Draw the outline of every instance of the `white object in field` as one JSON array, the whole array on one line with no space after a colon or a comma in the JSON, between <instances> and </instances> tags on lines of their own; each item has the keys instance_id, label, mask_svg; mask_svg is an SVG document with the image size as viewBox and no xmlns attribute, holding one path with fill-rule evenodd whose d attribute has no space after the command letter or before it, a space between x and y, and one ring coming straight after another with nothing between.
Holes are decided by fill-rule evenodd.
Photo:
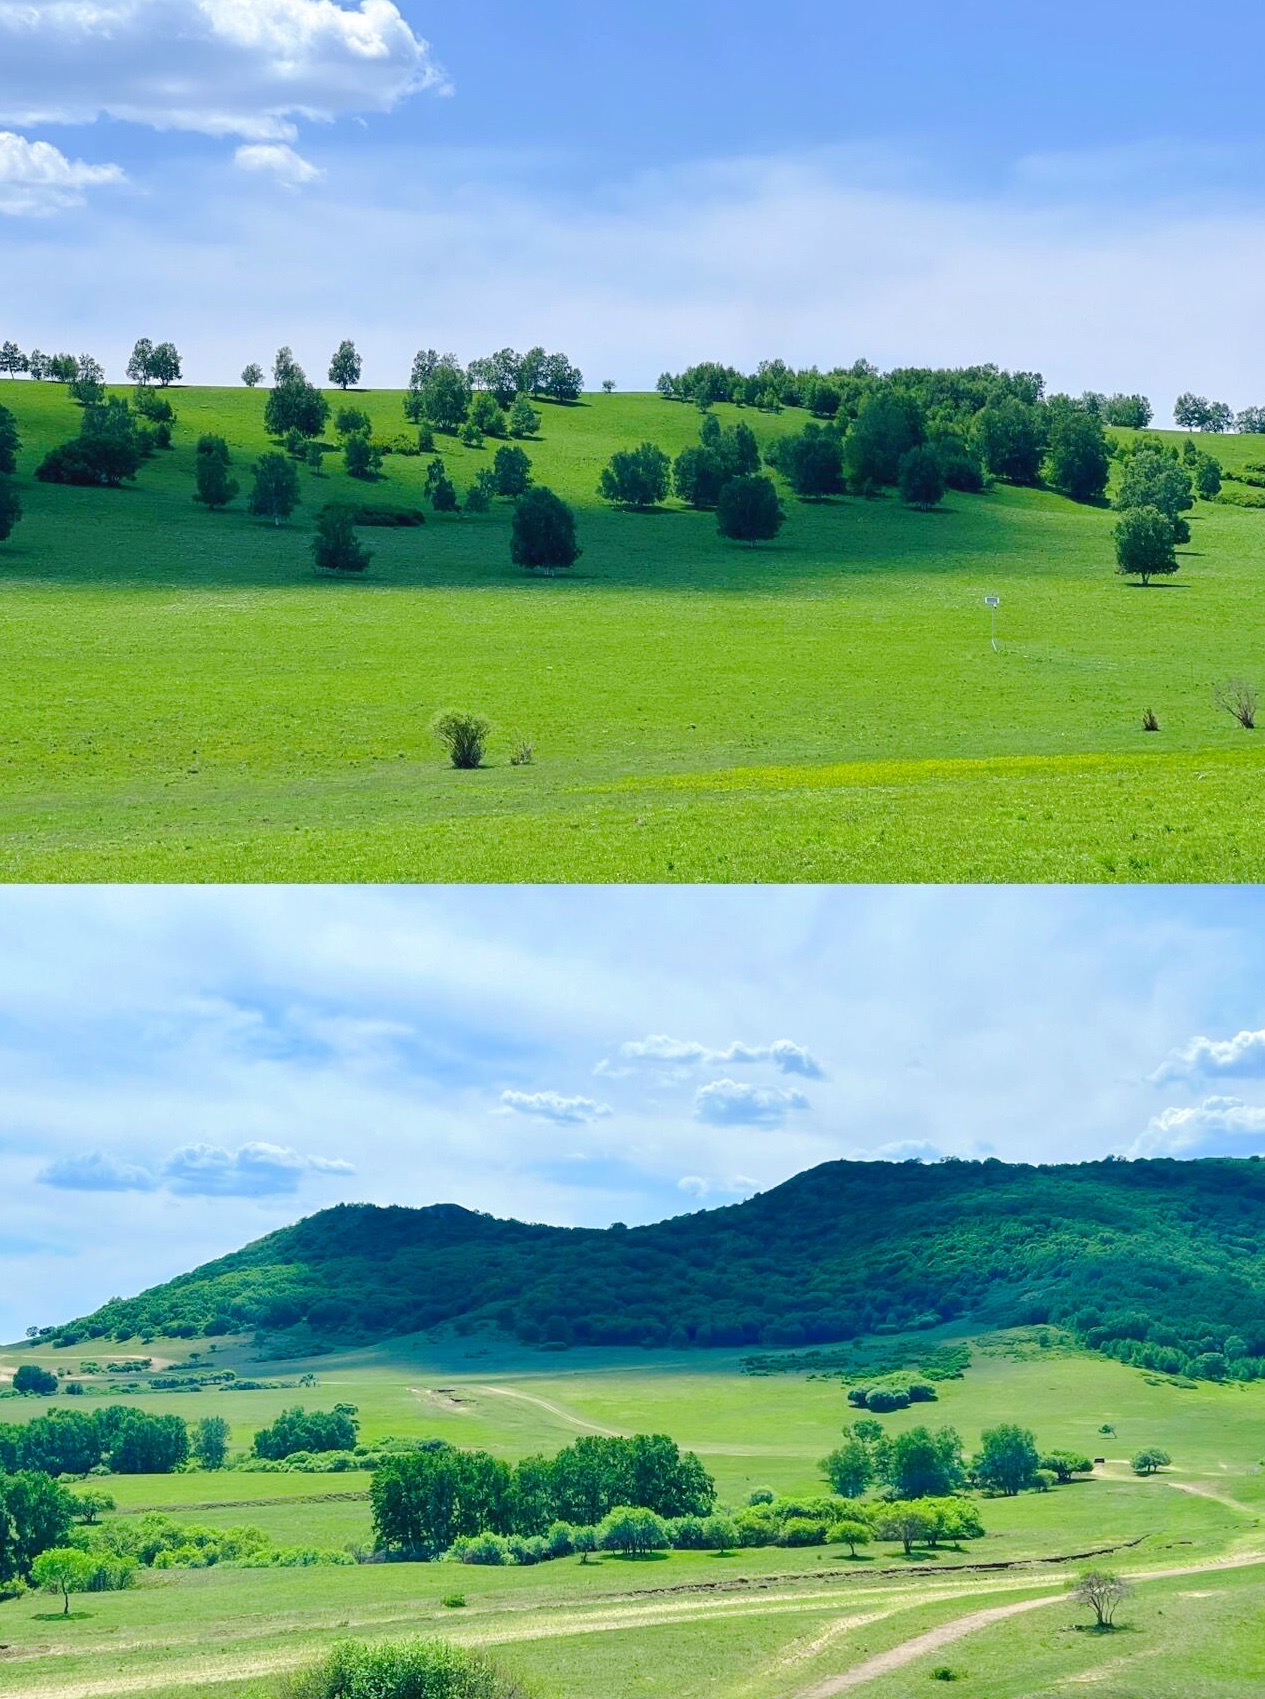
<instances>
[{"instance_id":1,"label":"white object in field","mask_svg":"<svg viewBox=\"0 0 1265 1699\"><path fill-rule=\"evenodd\" d=\"M996 610L1000 604L1000 597L996 595L989 595L984 598L985 604L990 609L990 635L992 648L996 652L998 648L996 633Z\"/></svg>"}]
</instances>

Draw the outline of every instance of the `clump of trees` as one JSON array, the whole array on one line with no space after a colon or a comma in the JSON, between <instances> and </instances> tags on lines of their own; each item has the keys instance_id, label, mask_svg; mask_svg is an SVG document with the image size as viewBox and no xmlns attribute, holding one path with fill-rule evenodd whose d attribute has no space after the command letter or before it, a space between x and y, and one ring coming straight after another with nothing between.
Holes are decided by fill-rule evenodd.
<instances>
[{"instance_id":1,"label":"clump of trees","mask_svg":"<svg viewBox=\"0 0 1265 1699\"><path fill-rule=\"evenodd\" d=\"M968 1459L959 1433L948 1425L934 1430L921 1425L889 1437L880 1423L866 1418L844 1428L843 1443L820 1462L834 1492L845 1499L859 1499L874 1486L880 1487L887 1498L905 1501L950 1497L968 1486L1005 1497L1029 1490L1043 1491L1092 1470L1092 1462L1079 1454L1059 1450L1042 1454L1031 1431L1016 1424L999 1424L982 1432L979 1450ZM882 1403L868 1408L888 1408Z\"/></svg>"},{"instance_id":2,"label":"clump of trees","mask_svg":"<svg viewBox=\"0 0 1265 1699\"><path fill-rule=\"evenodd\" d=\"M181 379L182 373L181 358L174 344L168 341L156 343L147 338L141 338L136 342L126 368L126 374L138 387L155 383L164 388Z\"/></svg>"},{"instance_id":3,"label":"clump of trees","mask_svg":"<svg viewBox=\"0 0 1265 1699\"><path fill-rule=\"evenodd\" d=\"M252 1444L252 1454L259 1458L278 1461L300 1451L315 1453L351 1449L356 1445L358 1433L355 1405L340 1403L331 1411L307 1411L301 1405L285 1409L271 1424L256 1432Z\"/></svg>"},{"instance_id":4,"label":"clump of trees","mask_svg":"<svg viewBox=\"0 0 1265 1699\"><path fill-rule=\"evenodd\" d=\"M1190 469L1175 450L1156 440L1142 439L1122 456L1123 466L1114 505L1122 516L1114 531L1118 573L1140 577L1145 586L1153 577L1170 575L1179 569L1175 546L1190 541L1189 523L1183 516L1194 504L1194 481Z\"/></svg>"},{"instance_id":5,"label":"clump of trees","mask_svg":"<svg viewBox=\"0 0 1265 1699\"><path fill-rule=\"evenodd\" d=\"M1174 403L1173 412L1174 421L1178 428L1218 434L1234 429L1235 417L1228 404L1216 401L1185 391Z\"/></svg>"},{"instance_id":6,"label":"clump of trees","mask_svg":"<svg viewBox=\"0 0 1265 1699\"><path fill-rule=\"evenodd\" d=\"M506 1673L487 1655L438 1639L413 1639L395 1642L341 1640L312 1667L286 1680L281 1699L363 1699L370 1694L376 1699L485 1699L524 1699L525 1690L518 1678Z\"/></svg>"},{"instance_id":7,"label":"clump of trees","mask_svg":"<svg viewBox=\"0 0 1265 1699\"><path fill-rule=\"evenodd\" d=\"M623 507L642 510L653 508L664 500L668 493L672 465L667 454L653 443L643 442L637 448L617 451L601 474L597 491L604 499Z\"/></svg>"},{"instance_id":8,"label":"clump of trees","mask_svg":"<svg viewBox=\"0 0 1265 1699\"><path fill-rule=\"evenodd\" d=\"M414 358L404 405L407 419L454 436L468 428L473 446L482 435L533 436L539 428L540 416L531 405L533 398L568 404L579 400L583 385L582 373L562 354L549 354L537 347L522 355L507 347L490 356L479 358L464 366L454 353L439 354L435 349L420 350Z\"/></svg>"},{"instance_id":9,"label":"clump of trees","mask_svg":"<svg viewBox=\"0 0 1265 1699\"><path fill-rule=\"evenodd\" d=\"M432 1559L450 1548L455 1540L486 1535L542 1536L556 1522L595 1529L613 1511L627 1506L663 1518L710 1515L715 1502L715 1484L698 1459L664 1435L638 1435L628 1438L584 1437L551 1458L532 1456L512 1466L482 1451L463 1451L444 1445L384 1460L374 1472L370 1493L376 1542L381 1550Z\"/></svg>"},{"instance_id":10,"label":"clump of trees","mask_svg":"<svg viewBox=\"0 0 1265 1699\"><path fill-rule=\"evenodd\" d=\"M102 1465L114 1473L166 1473L183 1466L189 1456L189 1437L184 1422L174 1415L154 1415L122 1405L110 1405L91 1411L55 1410L22 1424L0 1424L0 1471L8 1473L35 1470L54 1475L83 1475Z\"/></svg>"}]
</instances>

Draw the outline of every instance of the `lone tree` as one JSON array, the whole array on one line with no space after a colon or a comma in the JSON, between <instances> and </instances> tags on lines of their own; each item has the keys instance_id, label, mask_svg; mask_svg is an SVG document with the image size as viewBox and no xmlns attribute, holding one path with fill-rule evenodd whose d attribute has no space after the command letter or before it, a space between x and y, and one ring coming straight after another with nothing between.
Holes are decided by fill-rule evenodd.
<instances>
[{"instance_id":1,"label":"lone tree","mask_svg":"<svg viewBox=\"0 0 1265 1699\"><path fill-rule=\"evenodd\" d=\"M31 1566L31 1578L34 1584L43 1591L61 1594L64 1600L63 1615L69 1615L71 1593L89 1590L99 1567L99 1560L88 1553L72 1547L55 1547L40 1553Z\"/></svg>"},{"instance_id":2,"label":"lone tree","mask_svg":"<svg viewBox=\"0 0 1265 1699\"><path fill-rule=\"evenodd\" d=\"M371 552L365 549L355 534L353 512L346 507L331 502L318 512L312 547L315 564L319 570L346 573L358 573L366 570L372 557Z\"/></svg>"},{"instance_id":3,"label":"lone tree","mask_svg":"<svg viewBox=\"0 0 1265 1699\"><path fill-rule=\"evenodd\" d=\"M550 489L540 486L531 489L517 501L513 514L510 549L512 561L518 566L552 575L558 570L571 567L582 552L576 541L575 522L572 510Z\"/></svg>"},{"instance_id":4,"label":"lone tree","mask_svg":"<svg viewBox=\"0 0 1265 1699\"><path fill-rule=\"evenodd\" d=\"M272 451L261 456L254 466L254 483L249 500L249 510L254 516L271 519L278 527L282 518L288 518L300 501L298 470L287 456Z\"/></svg>"},{"instance_id":5,"label":"lone tree","mask_svg":"<svg viewBox=\"0 0 1265 1699\"><path fill-rule=\"evenodd\" d=\"M215 1470L223 1468L227 1460L230 1426L223 1416L209 1416L201 1419L194 1430L193 1445L195 1453L204 1469Z\"/></svg>"},{"instance_id":6,"label":"lone tree","mask_svg":"<svg viewBox=\"0 0 1265 1699\"><path fill-rule=\"evenodd\" d=\"M459 710L450 710L437 717L432 726L434 734L446 749L453 767L464 770L474 770L481 766L491 728L489 722L479 715Z\"/></svg>"},{"instance_id":7,"label":"lone tree","mask_svg":"<svg viewBox=\"0 0 1265 1699\"><path fill-rule=\"evenodd\" d=\"M9 478L0 475L0 542L7 540L22 516L22 508L16 489Z\"/></svg>"},{"instance_id":8,"label":"lone tree","mask_svg":"<svg viewBox=\"0 0 1265 1699\"><path fill-rule=\"evenodd\" d=\"M1086 1570L1070 1584L1071 1594L1075 1601L1088 1607L1094 1612L1096 1628L1109 1631L1114 1625L1114 1615L1119 1605L1130 1596L1132 1589L1124 1579L1113 1572L1102 1570Z\"/></svg>"},{"instance_id":9,"label":"lone tree","mask_svg":"<svg viewBox=\"0 0 1265 1699\"><path fill-rule=\"evenodd\" d=\"M775 538L786 519L772 481L759 474L732 478L720 491L717 506L717 524L720 535L733 540L743 541L754 547L756 542Z\"/></svg>"},{"instance_id":10,"label":"lone tree","mask_svg":"<svg viewBox=\"0 0 1265 1699\"><path fill-rule=\"evenodd\" d=\"M1150 506L1130 507L1123 512L1114 529L1118 574L1140 577L1144 586L1148 586L1152 577L1171 575L1180 568L1176 558L1173 522L1160 509Z\"/></svg>"},{"instance_id":11,"label":"lone tree","mask_svg":"<svg viewBox=\"0 0 1265 1699\"><path fill-rule=\"evenodd\" d=\"M668 493L671 470L670 458L655 444L644 442L635 449L617 451L603 470L599 482L599 494L605 499L622 506L643 509L652 507L664 500Z\"/></svg>"},{"instance_id":12,"label":"lone tree","mask_svg":"<svg viewBox=\"0 0 1265 1699\"><path fill-rule=\"evenodd\" d=\"M869 1543L872 1537L872 1532L869 1524L858 1520L846 1519L831 1526L828 1535L829 1542L848 1545L849 1555L854 1559L857 1554L857 1547Z\"/></svg>"},{"instance_id":13,"label":"lone tree","mask_svg":"<svg viewBox=\"0 0 1265 1699\"><path fill-rule=\"evenodd\" d=\"M350 386L359 384L362 368L361 358L351 340L343 340L332 358L328 373L329 381L345 391Z\"/></svg>"},{"instance_id":14,"label":"lone tree","mask_svg":"<svg viewBox=\"0 0 1265 1699\"><path fill-rule=\"evenodd\" d=\"M264 373L259 363L251 362L246 365L241 374L241 381L248 388L253 389L263 381Z\"/></svg>"}]
</instances>

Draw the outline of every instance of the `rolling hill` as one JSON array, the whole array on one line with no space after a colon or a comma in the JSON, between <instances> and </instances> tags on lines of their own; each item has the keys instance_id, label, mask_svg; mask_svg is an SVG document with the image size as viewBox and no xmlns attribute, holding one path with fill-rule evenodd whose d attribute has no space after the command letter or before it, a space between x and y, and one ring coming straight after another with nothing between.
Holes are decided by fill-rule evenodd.
<instances>
[{"instance_id":1,"label":"rolling hill","mask_svg":"<svg viewBox=\"0 0 1265 1699\"><path fill-rule=\"evenodd\" d=\"M446 1203L420 1208L339 1204L131 1299L113 1299L90 1315L46 1331L45 1339L68 1346L89 1339L255 1333L285 1353L433 1329L498 1330L529 1344L562 1347L575 1343L692 1347L818 1344L949 1323L1060 1323L1092 1347L1157 1371L1215 1379L1265 1376L1265 1163L1255 1159L1101 1161L1044 1167L952 1160L936 1164L832 1161L741 1203L634 1228L571 1229L499 1219Z\"/></svg>"}]
</instances>

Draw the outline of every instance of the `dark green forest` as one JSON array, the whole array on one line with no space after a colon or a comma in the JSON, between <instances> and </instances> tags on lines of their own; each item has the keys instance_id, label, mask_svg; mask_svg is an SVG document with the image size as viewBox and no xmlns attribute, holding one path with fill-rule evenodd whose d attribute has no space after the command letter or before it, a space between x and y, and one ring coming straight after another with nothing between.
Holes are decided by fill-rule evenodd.
<instances>
[{"instance_id":1,"label":"dark green forest","mask_svg":"<svg viewBox=\"0 0 1265 1699\"><path fill-rule=\"evenodd\" d=\"M43 1331L39 1337L67 1347L92 1338L185 1337L252 1332L278 1356L439 1328L500 1331L528 1344L557 1348L586 1344L681 1348L809 1345L939 1326L1057 1323L1090 1347L1161 1372L1217 1379L1265 1376L1265 1163L1254 1159L1102 1161L1042 1167L983 1161L827 1163L742 1203L635 1228L571 1229L502 1220L449 1204L417 1209L340 1204L131 1299L114 1298L91 1315Z\"/></svg>"}]
</instances>

